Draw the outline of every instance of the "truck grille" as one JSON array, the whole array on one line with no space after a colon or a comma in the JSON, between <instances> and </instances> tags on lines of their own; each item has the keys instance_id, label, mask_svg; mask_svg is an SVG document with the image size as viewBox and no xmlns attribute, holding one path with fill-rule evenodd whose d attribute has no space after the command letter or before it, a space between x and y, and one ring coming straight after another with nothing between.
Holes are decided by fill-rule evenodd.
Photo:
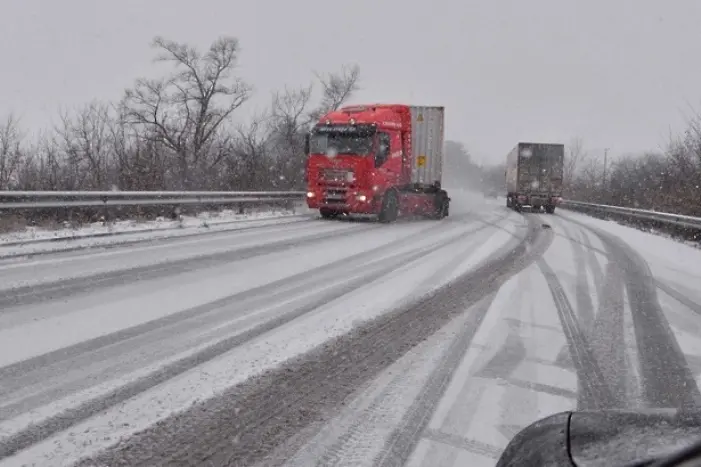
<instances>
[{"instance_id":1,"label":"truck grille","mask_svg":"<svg viewBox=\"0 0 701 467\"><path fill-rule=\"evenodd\" d=\"M336 188L330 189L325 190L323 196L322 201L327 204L343 204L346 202L347 190L344 188Z\"/></svg>"},{"instance_id":2,"label":"truck grille","mask_svg":"<svg viewBox=\"0 0 701 467\"><path fill-rule=\"evenodd\" d=\"M353 176L353 172L348 170L330 169L323 169L320 174L320 180L326 182L332 182L339 183L348 182L352 181Z\"/></svg>"}]
</instances>

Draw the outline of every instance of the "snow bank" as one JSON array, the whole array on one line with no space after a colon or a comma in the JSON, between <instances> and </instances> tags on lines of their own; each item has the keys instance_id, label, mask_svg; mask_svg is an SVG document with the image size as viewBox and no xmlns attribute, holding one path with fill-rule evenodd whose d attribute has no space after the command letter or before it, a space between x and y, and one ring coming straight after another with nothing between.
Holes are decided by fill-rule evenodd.
<instances>
[{"instance_id":1,"label":"snow bank","mask_svg":"<svg viewBox=\"0 0 701 467\"><path fill-rule=\"evenodd\" d=\"M151 221L126 220L109 223L96 222L76 228L48 229L29 227L23 230L0 234L0 258L5 258L26 255L112 245L119 243L129 243L162 238L186 236L203 232L211 232L251 227L272 222L279 222L309 215L307 208L295 208L294 211L272 210L241 214L231 210L225 210L218 212L204 212L194 216L182 216L180 220L172 220L161 217Z\"/></svg>"}]
</instances>

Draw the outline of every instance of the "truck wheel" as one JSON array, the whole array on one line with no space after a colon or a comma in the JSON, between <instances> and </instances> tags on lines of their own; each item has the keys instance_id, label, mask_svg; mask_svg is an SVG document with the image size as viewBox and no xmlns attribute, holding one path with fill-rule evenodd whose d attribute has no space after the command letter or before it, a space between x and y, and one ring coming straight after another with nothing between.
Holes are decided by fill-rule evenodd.
<instances>
[{"instance_id":1,"label":"truck wheel","mask_svg":"<svg viewBox=\"0 0 701 467\"><path fill-rule=\"evenodd\" d=\"M437 220L441 220L449 215L449 199L446 192L442 191L436 195L434 203L435 207L435 212L432 217Z\"/></svg>"},{"instance_id":2,"label":"truck wheel","mask_svg":"<svg viewBox=\"0 0 701 467\"><path fill-rule=\"evenodd\" d=\"M550 205L546 205L545 208L545 212L548 214L554 214L555 210L555 206Z\"/></svg>"},{"instance_id":3,"label":"truck wheel","mask_svg":"<svg viewBox=\"0 0 701 467\"><path fill-rule=\"evenodd\" d=\"M396 192L392 190L387 192L383 198L381 210L379 216L379 221L383 223L390 223L396 221L398 214L399 208L398 204L398 200Z\"/></svg>"},{"instance_id":4,"label":"truck wheel","mask_svg":"<svg viewBox=\"0 0 701 467\"><path fill-rule=\"evenodd\" d=\"M337 217L337 213L334 211L327 209L320 209L320 214L323 219L333 219Z\"/></svg>"},{"instance_id":5,"label":"truck wheel","mask_svg":"<svg viewBox=\"0 0 701 467\"><path fill-rule=\"evenodd\" d=\"M506 201L506 207L508 208L512 208L512 201L511 197L507 196Z\"/></svg>"}]
</instances>

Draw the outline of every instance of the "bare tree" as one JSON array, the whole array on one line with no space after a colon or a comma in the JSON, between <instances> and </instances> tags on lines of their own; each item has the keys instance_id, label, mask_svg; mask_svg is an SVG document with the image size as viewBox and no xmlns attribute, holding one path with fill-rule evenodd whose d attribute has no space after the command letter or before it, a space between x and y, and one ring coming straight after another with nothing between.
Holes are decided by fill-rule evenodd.
<instances>
[{"instance_id":1,"label":"bare tree","mask_svg":"<svg viewBox=\"0 0 701 467\"><path fill-rule=\"evenodd\" d=\"M254 190L266 188L272 181L274 171L269 166L272 162L269 157L268 148L269 135L268 128L269 115L264 114L254 117L248 125L239 125L236 131L237 137L231 148L227 163L229 181L245 190Z\"/></svg>"},{"instance_id":2,"label":"bare tree","mask_svg":"<svg viewBox=\"0 0 701 467\"><path fill-rule=\"evenodd\" d=\"M61 127L56 130L61 140L63 150L67 156L70 165L75 169L77 177L81 180L80 187L92 189L108 189L109 168L112 152L111 127L112 121L109 104L94 101L72 115L64 111L61 115ZM87 180L87 185L83 184L83 180Z\"/></svg>"},{"instance_id":3,"label":"bare tree","mask_svg":"<svg viewBox=\"0 0 701 467\"><path fill-rule=\"evenodd\" d=\"M281 187L298 188L303 184L304 168L304 133L308 128L311 122L310 111L309 107L311 102L312 86L292 90L287 88L283 92L274 93L269 122L270 126L270 134L269 143L276 157L276 165L277 171L275 185Z\"/></svg>"},{"instance_id":4,"label":"bare tree","mask_svg":"<svg viewBox=\"0 0 701 467\"><path fill-rule=\"evenodd\" d=\"M322 95L319 104L315 107L310 107L313 91L313 86L294 89L288 89L274 94L270 119L270 144L274 150L276 162L276 175L273 181L278 188L300 189L304 183L305 161L303 152L305 131L325 113L340 108L353 94L358 88L360 68L356 65L342 67L341 71L323 76L316 74L322 88Z\"/></svg>"},{"instance_id":5,"label":"bare tree","mask_svg":"<svg viewBox=\"0 0 701 467\"><path fill-rule=\"evenodd\" d=\"M565 156L563 180L564 190L567 197L570 194L577 172L581 167L587 157L587 153L584 148L583 142L581 138L575 137L570 142L567 147Z\"/></svg>"},{"instance_id":6,"label":"bare tree","mask_svg":"<svg viewBox=\"0 0 701 467\"><path fill-rule=\"evenodd\" d=\"M0 123L0 189L9 189L13 183L23 158L23 152L21 148L24 136L19 126L19 120L11 114L6 117L4 122Z\"/></svg>"},{"instance_id":7,"label":"bare tree","mask_svg":"<svg viewBox=\"0 0 701 467\"><path fill-rule=\"evenodd\" d=\"M195 182L191 169L201 165L206 154L205 149L221 126L250 96L251 88L234 75L239 48L237 39L230 37L219 37L204 55L191 46L157 37L152 44L161 51L156 60L174 64L176 71L169 77L159 80L138 79L133 89L127 90L124 102L134 122L151 128L153 136L173 151L177 159L177 174L182 188L191 188Z\"/></svg>"},{"instance_id":8,"label":"bare tree","mask_svg":"<svg viewBox=\"0 0 701 467\"><path fill-rule=\"evenodd\" d=\"M325 113L339 108L359 89L360 69L358 65L345 65L340 72L334 73L330 73L325 76L315 73L322 86L323 92L321 101L317 108L310 113L310 119L315 120Z\"/></svg>"}]
</instances>

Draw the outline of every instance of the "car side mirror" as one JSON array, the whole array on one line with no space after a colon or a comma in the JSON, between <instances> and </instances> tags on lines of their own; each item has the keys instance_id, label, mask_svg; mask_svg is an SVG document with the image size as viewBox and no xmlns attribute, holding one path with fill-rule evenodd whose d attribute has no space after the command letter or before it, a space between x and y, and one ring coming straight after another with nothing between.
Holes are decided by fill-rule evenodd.
<instances>
[{"instance_id":1,"label":"car side mirror","mask_svg":"<svg viewBox=\"0 0 701 467\"><path fill-rule=\"evenodd\" d=\"M310 134L308 133L305 134L304 149L304 154L308 156L310 152Z\"/></svg>"}]
</instances>

